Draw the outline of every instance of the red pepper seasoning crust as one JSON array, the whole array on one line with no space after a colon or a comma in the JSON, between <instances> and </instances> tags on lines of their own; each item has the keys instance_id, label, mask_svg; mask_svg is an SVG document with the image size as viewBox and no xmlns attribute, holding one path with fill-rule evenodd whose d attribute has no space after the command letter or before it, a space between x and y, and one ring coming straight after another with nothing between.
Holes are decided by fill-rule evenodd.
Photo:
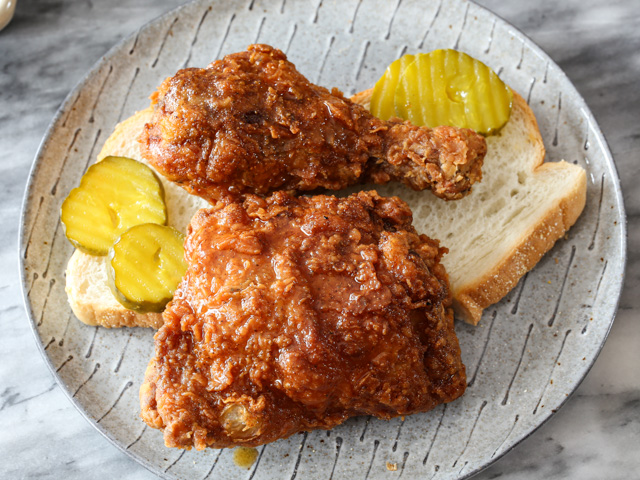
<instances>
[{"instance_id":1,"label":"red pepper seasoning crust","mask_svg":"<svg viewBox=\"0 0 640 480\"><path fill-rule=\"evenodd\" d=\"M186 448L257 446L304 430L332 428L353 415L374 415L384 419L428 410L459 397L466 388L466 376L454 330L448 279L439 258L446 252L437 242L415 232L409 207L397 197L383 198L372 192L363 192L341 199L330 196L294 197L279 191L267 199L249 195L243 201L227 199L212 208L200 210L191 222L185 247L189 269L164 315L164 325L155 336L155 355L150 364L141 391L142 418L151 426L163 429L167 446Z\"/></svg>"}]
</instances>

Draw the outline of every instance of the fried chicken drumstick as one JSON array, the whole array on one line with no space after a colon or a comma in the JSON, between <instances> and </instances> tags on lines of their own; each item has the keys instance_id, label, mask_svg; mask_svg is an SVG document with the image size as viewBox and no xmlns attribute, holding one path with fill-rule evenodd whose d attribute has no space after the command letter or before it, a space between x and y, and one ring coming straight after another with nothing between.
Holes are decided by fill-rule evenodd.
<instances>
[{"instance_id":1,"label":"fried chicken drumstick","mask_svg":"<svg viewBox=\"0 0 640 480\"><path fill-rule=\"evenodd\" d=\"M164 325L155 335L155 352L140 392L143 420L152 427L163 429L166 446L186 448L257 446L304 430L332 428L353 415L372 415L385 418L425 411L461 396L466 387L465 372L454 330L447 275L439 260L444 251L437 242L415 232L409 207L397 197L385 198L366 191L343 198L322 195L296 198L280 190L267 199L249 194L243 200L226 197L211 208L200 210L191 221L185 246L189 268L164 315Z\"/></svg>"},{"instance_id":2,"label":"fried chicken drumstick","mask_svg":"<svg viewBox=\"0 0 640 480\"><path fill-rule=\"evenodd\" d=\"M165 80L151 99L155 109L153 121L146 126L141 138L142 153L163 175L180 184L190 192L212 201L229 193L266 195L280 189L301 192L322 189L339 189L362 182L385 183L399 180L415 190L430 189L441 198L457 199L468 193L473 183L481 179L481 167L486 151L485 138L471 130L445 126L434 128L418 127L398 119L386 122L375 117L362 107L345 98L336 88L331 91L311 83L302 75L280 50L264 45L251 45L247 51L229 55L205 68L188 68Z\"/></svg>"}]
</instances>

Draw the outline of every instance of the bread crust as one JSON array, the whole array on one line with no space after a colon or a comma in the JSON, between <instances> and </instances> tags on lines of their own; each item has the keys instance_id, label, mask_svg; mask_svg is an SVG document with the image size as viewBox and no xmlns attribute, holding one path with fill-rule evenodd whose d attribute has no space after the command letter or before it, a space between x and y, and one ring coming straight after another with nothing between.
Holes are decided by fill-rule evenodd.
<instances>
[{"instance_id":1,"label":"bread crust","mask_svg":"<svg viewBox=\"0 0 640 480\"><path fill-rule=\"evenodd\" d=\"M94 326L99 325L107 328L126 327L147 327L158 329L163 324L162 313L138 313L128 309L117 302L106 283L106 276L102 274L104 258L97 258L76 250L68 262L66 274L66 284L65 288L70 306L77 318L88 325Z\"/></svg>"},{"instance_id":2,"label":"bread crust","mask_svg":"<svg viewBox=\"0 0 640 480\"><path fill-rule=\"evenodd\" d=\"M500 262L480 276L467 283L453 287L454 307L457 315L470 324L477 325L481 319L484 309L499 301L514 288L521 278L538 263L543 256L551 249L558 239L562 238L579 217L586 203L586 172L580 168L580 173L562 197L558 198L556 204L545 212L540 220L523 232ZM545 149L535 115L524 99L514 91L514 102L526 115L530 140L534 142L537 154L532 170L532 175L540 175L552 170L574 170L575 166L564 161L544 163Z\"/></svg>"},{"instance_id":3,"label":"bread crust","mask_svg":"<svg viewBox=\"0 0 640 480\"><path fill-rule=\"evenodd\" d=\"M542 175L553 170L570 172L573 183L567 185L567 190L555 203L552 207L545 211L536 223L531 225L514 241L505 255L489 269L477 275L471 275L468 281L462 283L451 280L456 316L468 323L477 325L485 308L501 300L518 282L525 274L535 266L538 262L569 229L577 220L586 203L586 171L564 161L544 163L545 149L535 116L526 102L518 93L514 91L513 108L521 110L524 114L530 141L535 151L535 158L531 165L531 175ZM368 108L373 90L369 89L350 97L354 101Z\"/></svg>"},{"instance_id":4,"label":"bread crust","mask_svg":"<svg viewBox=\"0 0 640 480\"><path fill-rule=\"evenodd\" d=\"M97 157L97 162L108 156L126 156L145 163L140 153L138 137L145 124L151 120L153 113L153 108L150 106L145 109L137 112L130 117L117 124L113 132L107 139Z\"/></svg>"},{"instance_id":5,"label":"bread crust","mask_svg":"<svg viewBox=\"0 0 640 480\"><path fill-rule=\"evenodd\" d=\"M453 286L454 308L456 314L466 322L476 326L480 320L484 309L501 300L519 281L524 275L536 265L539 261L568 230L577 220L583 209L586 202L586 174L583 170L577 181L565 196L558 201L556 208L548 210L543 219L521 235L501 262L475 280L462 286ZM542 164L538 168L564 168L570 164L564 162Z\"/></svg>"}]
</instances>

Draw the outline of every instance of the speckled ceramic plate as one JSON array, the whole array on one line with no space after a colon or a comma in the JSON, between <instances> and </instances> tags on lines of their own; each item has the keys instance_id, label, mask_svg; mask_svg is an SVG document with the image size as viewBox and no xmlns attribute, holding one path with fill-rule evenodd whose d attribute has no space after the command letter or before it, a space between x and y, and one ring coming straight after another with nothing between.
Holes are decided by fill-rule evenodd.
<instances>
[{"instance_id":1,"label":"speckled ceramic plate","mask_svg":"<svg viewBox=\"0 0 640 480\"><path fill-rule=\"evenodd\" d=\"M588 108L566 76L548 56L513 27L477 5L461 0L380 0L246 0L238 2L199 0L169 13L147 25L108 53L67 98L54 120L35 159L25 200L20 245L25 303L44 356L70 400L94 426L124 452L164 478L343 478L461 478L472 475L501 456L543 423L567 400L593 364L612 324L621 288L625 259L625 220L618 178L606 143ZM234 466L231 450L185 451L164 448L161 432L146 427L139 418L138 391L152 348L152 331L140 329L108 330L84 325L72 316L64 290L64 267L73 250L65 238L57 215L62 201L82 175L117 122L148 105L148 96L162 79L184 66L199 66L258 41L280 47L311 81L327 86L336 86L349 94L371 87L389 63L401 54L443 48L460 48L491 66L530 103L538 119L547 149L547 161L565 159L583 166L589 175L587 207L575 226L502 302L486 311L479 327L456 323L470 386L462 399L427 413L386 421L364 417L352 419L332 430L305 433L259 448L259 457L249 471ZM397 188L417 209L419 198Z\"/></svg>"}]
</instances>

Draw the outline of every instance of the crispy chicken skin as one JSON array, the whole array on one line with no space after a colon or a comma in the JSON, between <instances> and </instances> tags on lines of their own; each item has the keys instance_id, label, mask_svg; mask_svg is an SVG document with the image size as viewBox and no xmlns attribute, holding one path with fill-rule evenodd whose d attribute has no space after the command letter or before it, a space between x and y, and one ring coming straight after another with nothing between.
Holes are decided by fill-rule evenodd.
<instances>
[{"instance_id":1,"label":"crispy chicken skin","mask_svg":"<svg viewBox=\"0 0 640 480\"><path fill-rule=\"evenodd\" d=\"M229 193L266 195L280 189L302 192L323 189L339 189L362 182L386 183L393 180L402 182L416 190L429 189L444 199L458 199L468 193L473 183L481 179L481 167L487 149L484 138L471 130L445 126L432 129L414 126L398 119L388 122L376 118L362 107L343 97L341 92L314 85L301 75L281 51L266 45L251 45L246 51L229 55L205 68L184 69L164 81L152 98L155 112L152 122L146 125L141 138L142 155L163 174L192 193L213 201Z\"/></svg>"},{"instance_id":2,"label":"crispy chicken skin","mask_svg":"<svg viewBox=\"0 0 640 480\"><path fill-rule=\"evenodd\" d=\"M466 378L454 329L448 280L439 258L446 252L437 242L415 232L409 207L397 197L383 198L372 192L362 192L342 199L331 196L295 197L280 190L267 199L249 194L242 200L227 197L195 215L189 227L185 247L189 268L173 299L164 312L164 325L155 335L155 352L140 391L142 418L152 427L163 429L166 446L186 448L225 447L237 445L256 446L306 430L332 428L353 415L374 415L384 419L428 410L459 397L465 390Z\"/></svg>"}]
</instances>

